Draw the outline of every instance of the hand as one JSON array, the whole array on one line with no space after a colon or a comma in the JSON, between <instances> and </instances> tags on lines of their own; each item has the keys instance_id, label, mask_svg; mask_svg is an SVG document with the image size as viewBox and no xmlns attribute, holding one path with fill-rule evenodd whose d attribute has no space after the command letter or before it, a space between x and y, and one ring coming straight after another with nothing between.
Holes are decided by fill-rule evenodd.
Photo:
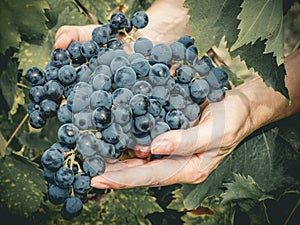
<instances>
[{"instance_id":1,"label":"hand","mask_svg":"<svg viewBox=\"0 0 300 225\"><path fill-rule=\"evenodd\" d=\"M154 139L150 147L151 154L172 154L164 159L149 161L137 158L108 163L105 173L92 179L91 185L96 188L111 188L115 189L148 186L159 186L188 183L193 184L201 182L206 179L209 175L219 164L226 155L230 154L233 150L244 138L257 129L265 125L287 117L299 111L300 109L300 94L299 90L300 80L299 72L300 48L285 58L285 67L287 72L286 85L289 91L291 101L290 102L281 94L266 86L261 78L256 78L245 83L227 92L225 99L221 102L208 104L204 107L198 125L185 130L175 130L167 132Z\"/></svg>"},{"instance_id":2,"label":"hand","mask_svg":"<svg viewBox=\"0 0 300 225\"><path fill-rule=\"evenodd\" d=\"M227 155L235 148L240 141L254 130L254 125L251 120L251 108L249 104L247 96L238 88L228 91L227 95L223 101L216 103L207 104L203 110L198 124L191 128L184 130L175 130L164 133L153 140L150 149L152 154L166 154L171 155L162 159L150 161L138 158L112 162L107 164L107 168L104 174L93 178L90 184L96 188L111 188L115 189L122 188L128 188L144 186L161 186L179 183L187 183L194 184L203 181L222 160Z\"/></svg>"}]
</instances>

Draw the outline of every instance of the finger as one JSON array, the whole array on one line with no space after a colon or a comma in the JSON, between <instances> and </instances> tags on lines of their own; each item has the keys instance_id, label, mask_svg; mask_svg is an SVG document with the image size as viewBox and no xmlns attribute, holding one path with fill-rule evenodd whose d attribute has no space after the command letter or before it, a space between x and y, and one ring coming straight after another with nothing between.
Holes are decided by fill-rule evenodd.
<instances>
[{"instance_id":1,"label":"finger","mask_svg":"<svg viewBox=\"0 0 300 225\"><path fill-rule=\"evenodd\" d=\"M67 25L60 27L56 33L55 38L55 48L67 48L69 44L73 41L78 41L83 43L84 42L92 39L92 33L94 29L95 28L100 25L90 24L92 25L80 26L71 26Z\"/></svg>"},{"instance_id":2,"label":"finger","mask_svg":"<svg viewBox=\"0 0 300 225\"><path fill-rule=\"evenodd\" d=\"M127 168L129 167L133 167L143 165L146 163L147 163L147 161L142 159L136 158L131 158L133 159L129 159L120 161L120 160L111 161L106 162L106 167L105 172L109 172L118 170L122 170Z\"/></svg>"},{"instance_id":3,"label":"finger","mask_svg":"<svg viewBox=\"0 0 300 225\"><path fill-rule=\"evenodd\" d=\"M221 146L224 134L225 128L225 116L224 103L218 104L210 104L202 116L198 125L187 129L176 130L172 130L162 134L157 137L152 141L151 146L151 154L171 154L186 155L203 152L209 150L217 148Z\"/></svg>"},{"instance_id":4,"label":"finger","mask_svg":"<svg viewBox=\"0 0 300 225\"><path fill-rule=\"evenodd\" d=\"M169 185L177 183L194 183L199 182L207 177L207 173L199 173L199 169L201 165L202 158L202 154L198 154L191 157L184 157L172 156L163 159L151 161L147 163L137 166L130 166L116 170L106 171L103 175L92 178L91 185L95 188L103 189L106 188L111 188L115 189L124 188L140 187L149 186L162 186Z\"/></svg>"},{"instance_id":5,"label":"finger","mask_svg":"<svg viewBox=\"0 0 300 225\"><path fill-rule=\"evenodd\" d=\"M136 157L141 158L148 158L151 154L150 150L150 146L146 146L136 145L134 149Z\"/></svg>"}]
</instances>

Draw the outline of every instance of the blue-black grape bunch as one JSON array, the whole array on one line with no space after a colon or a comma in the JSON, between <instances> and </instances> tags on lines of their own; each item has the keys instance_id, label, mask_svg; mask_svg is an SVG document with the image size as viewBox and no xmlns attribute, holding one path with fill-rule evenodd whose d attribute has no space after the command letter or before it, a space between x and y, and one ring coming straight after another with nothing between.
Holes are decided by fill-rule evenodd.
<instances>
[{"instance_id":1,"label":"blue-black grape bunch","mask_svg":"<svg viewBox=\"0 0 300 225\"><path fill-rule=\"evenodd\" d=\"M49 183L48 198L53 204L63 204L61 212L62 218L71 219L80 214L84 202L90 189L90 179L105 172L106 159L118 159L124 152L134 149L135 145L149 146L155 137L170 130L189 128L191 124L200 117L200 105L204 102L219 102L225 97L225 88L228 78L227 73L222 69L214 65L208 56L199 57L193 39L189 36L183 36L172 44L162 43L155 44L150 40L142 36L133 42L134 53L127 53L124 49L124 43L136 30L144 28L148 23L148 16L144 11L138 11L130 18L121 12L117 12L112 15L108 23L94 29L92 33L92 39L81 43L77 41L72 41L66 49L58 48L53 50L45 70L35 66L31 67L26 73L25 78L31 86L29 97L31 101L28 106L29 122L33 128L42 128L49 117L56 117L62 124L57 132L58 136L57 142L44 152L41 158L45 179ZM154 155L151 159L161 158L161 155Z\"/></svg>"}]
</instances>

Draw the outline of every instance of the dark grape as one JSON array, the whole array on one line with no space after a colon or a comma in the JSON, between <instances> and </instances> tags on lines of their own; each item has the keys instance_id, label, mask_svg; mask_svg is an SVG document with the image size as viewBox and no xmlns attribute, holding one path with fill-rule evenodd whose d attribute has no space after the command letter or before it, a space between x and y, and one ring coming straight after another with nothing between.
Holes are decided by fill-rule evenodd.
<instances>
[{"instance_id":1,"label":"dark grape","mask_svg":"<svg viewBox=\"0 0 300 225\"><path fill-rule=\"evenodd\" d=\"M68 197L69 196L69 192L68 188L64 188L60 187L57 185L53 183L50 183L48 189L48 198L50 202L56 205L58 205L64 203Z\"/></svg>"},{"instance_id":2,"label":"dark grape","mask_svg":"<svg viewBox=\"0 0 300 225\"><path fill-rule=\"evenodd\" d=\"M44 167L50 170L58 170L62 165L64 161L64 156L62 153L62 152L55 148L51 147L50 148L46 150L43 154L41 158L41 162Z\"/></svg>"},{"instance_id":3,"label":"dark grape","mask_svg":"<svg viewBox=\"0 0 300 225\"><path fill-rule=\"evenodd\" d=\"M71 186L73 182L74 178L74 174L72 170L68 167L63 166L58 169L55 174L55 181L56 185L62 188L67 188Z\"/></svg>"},{"instance_id":4,"label":"dark grape","mask_svg":"<svg viewBox=\"0 0 300 225\"><path fill-rule=\"evenodd\" d=\"M94 155L92 156L86 157L83 162L83 168L84 172L90 176L91 177L98 176L96 175L101 175L105 170L105 162L104 158L99 155Z\"/></svg>"},{"instance_id":5,"label":"dark grape","mask_svg":"<svg viewBox=\"0 0 300 225\"><path fill-rule=\"evenodd\" d=\"M58 67L62 67L62 66L70 64L70 60L71 60L69 52L66 49L62 48L57 48L52 51L50 57L51 57L51 61L52 65Z\"/></svg>"},{"instance_id":6,"label":"dark grape","mask_svg":"<svg viewBox=\"0 0 300 225\"><path fill-rule=\"evenodd\" d=\"M132 17L131 21L133 26L139 29L141 29L147 26L149 20L148 16L145 12L141 11L137 11L139 12L135 12Z\"/></svg>"},{"instance_id":7,"label":"dark grape","mask_svg":"<svg viewBox=\"0 0 300 225\"><path fill-rule=\"evenodd\" d=\"M100 151L100 146L99 141L94 134L89 133L85 133L80 135L77 141L76 148L81 155L84 156L91 156L95 154Z\"/></svg>"},{"instance_id":8,"label":"dark grape","mask_svg":"<svg viewBox=\"0 0 300 225\"><path fill-rule=\"evenodd\" d=\"M83 206L82 201L77 197L68 197L64 203L63 208L62 206L61 214L64 219L69 220L70 220L77 216L81 213Z\"/></svg>"},{"instance_id":9,"label":"dark grape","mask_svg":"<svg viewBox=\"0 0 300 225\"><path fill-rule=\"evenodd\" d=\"M46 77L45 71L38 67L37 67L34 66L27 70L27 71L25 75L25 78L30 85L32 86L43 85L43 84L45 81L45 75Z\"/></svg>"}]
</instances>

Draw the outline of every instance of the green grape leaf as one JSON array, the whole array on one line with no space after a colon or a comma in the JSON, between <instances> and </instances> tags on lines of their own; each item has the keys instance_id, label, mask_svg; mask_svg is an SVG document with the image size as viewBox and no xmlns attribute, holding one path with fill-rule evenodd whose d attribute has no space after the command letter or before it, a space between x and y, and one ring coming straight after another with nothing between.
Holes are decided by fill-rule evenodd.
<instances>
[{"instance_id":1,"label":"green grape leaf","mask_svg":"<svg viewBox=\"0 0 300 225\"><path fill-rule=\"evenodd\" d=\"M246 0L241 5L242 9L238 17L240 21L238 28L240 30L238 38L231 48L234 50L242 46L250 43L253 44L258 39L268 39L270 35L274 33L278 27L282 22L283 17L282 12L283 8L283 4L282 0L262 0L256 1Z\"/></svg>"},{"instance_id":2,"label":"green grape leaf","mask_svg":"<svg viewBox=\"0 0 300 225\"><path fill-rule=\"evenodd\" d=\"M279 131L278 127L267 126L255 132L242 142L230 155L226 157L214 171L210 175L206 180L201 183L194 185L183 185L182 190L184 198L183 203L187 209L192 209L197 207L207 196L219 196L222 192L223 183L226 182L233 181L233 173L239 173L245 176L251 176L259 186L266 194L285 185L292 183L294 179L288 172L288 168L292 167L295 160L299 160L299 155L295 156L295 151L278 135ZM284 148L285 154L281 153Z\"/></svg>"},{"instance_id":3,"label":"green grape leaf","mask_svg":"<svg viewBox=\"0 0 300 225\"><path fill-rule=\"evenodd\" d=\"M9 60L7 65L6 70L1 71L0 74L0 85L2 94L7 104L10 109L13 107L17 90L17 84L18 72L17 63L13 61Z\"/></svg>"},{"instance_id":4,"label":"green grape leaf","mask_svg":"<svg viewBox=\"0 0 300 225\"><path fill-rule=\"evenodd\" d=\"M277 65L282 65L280 64L284 63L284 42L283 23L283 18L281 22L278 26L275 31L276 32L273 32L267 40L266 43L265 54L268 53L273 53L273 54L276 58Z\"/></svg>"},{"instance_id":5,"label":"green grape leaf","mask_svg":"<svg viewBox=\"0 0 300 225\"><path fill-rule=\"evenodd\" d=\"M43 201L44 193L46 192L47 188L45 180L44 180L42 171L39 169L37 164L35 164L23 157L15 154L12 154L0 159L0 179L1 181L0 186L1 190L0 197L0 201L1 205L5 206L13 213L27 217L33 213L37 211L40 205Z\"/></svg>"},{"instance_id":6,"label":"green grape leaf","mask_svg":"<svg viewBox=\"0 0 300 225\"><path fill-rule=\"evenodd\" d=\"M237 38L238 32L237 27L239 22L237 19L237 17L240 12L240 5L242 2L242 0L233 1L227 0L211 0L207 1L191 0L186 0L184 4L189 10L188 12L190 16L189 24L192 29L192 36L195 40L195 45L198 50L200 55L204 55L208 50L214 46L218 46L223 36L225 36L225 38L229 47L234 43Z\"/></svg>"},{"instance_id":7,"label":"green grape leaf","mask_svg":"<svg viewBox=\"0 0 300 225\"><path fill-rule=\"evenodd\" d=\"M122 224L125 220L129 224L150 224L150 221L146 217L146 215L156 212L163 212L160 206L156 203L156 199L149 193L147 188L136 188L134 189L125 189L113 191L106 196L103 201L100 202L101 212L101 217L104 224Z\"/></svg>"},{"instance_id":8,"label":"green grape leaf","mask_svg":"<svg viewBox=\"0 0 300 225\"><path fill-rule=\"evenodd\" d=\"M253 68L260 75L267 86L271 86L275 91L278 91L288 99L289 99L289 95L288 90L285 85L285 79L286 71L283 63L278 67L275 56L273 57L272 53L264 54L265 48L265 41L258 40L253 44L248 44L241 47L230 53L232 57L240 56L242 60L244 60L248 68Z\"/></svg>"},{"instance_id":9,"label":"green grape leaf","mask_svg":"<svg viewBox=\"0 0 300 225\"><path fill-rule=\"evenodd\" d=\"M31 38L41 38L46 31L46 27L45 23L47 19L44 14L44 10L48 8L48 3L44 0L40 1L24 0L18 0L10 1L6 0L0 2L0 12L3 17L0 24L1 28L0 41L0 53L4 54L6 50L10 47L17 48L21 40L21 35L25 35Z\"/></svg>"},{"instance_id":10,"label":"green grape leaf","mask_svg":"<svg viewBox=\"0 0 300 225\"><path fill-rule=\"evenodd\" d=\"M13 0L15 1L4 0L7 4L7 10L10 11L12 20L17 27L19 31L22 35L26 35L30 37L40 38L46 31L46 27L45 23L47 19L44 14L45 9L49 9L49 5L48 5L47 1L43 0L42 1L38 0Z\"/></svg>"},{"instance_id":11,"label":"green grape leaf","mask_svg":"<svg viewBox=\"0 0 300 225\"><path fill-rule=\"evenodd\" d=\"M272 199L272 196L268 195L267 196L264 192L255 181L252 177L248 175L247 177L240 174L238 174L234 173L232 182L222 184L226 187L225 193L224 191L220 196L222 199L221 204L225 204L229 202L244 199L248 199L262 201L266 199Z\"/></svg>"},{"instance_id":12,"label":"green grape leaf","mask_svg":"<svg viewBox=\"0 0 300 225\"><path fill-rule=\"evenodd\" d=\"M1 33L0 34L0 53L4 55L7 49L11 48L9 47L17 48L19 44L21 41L21 35L18 29L13 22L11 17L12 17L11 13L7 10L5 2L1 1L0 4L0 13L2 18L0 24Z\"/></svg>"},{"instance_id":13,"label":"green grape leaf","mask_svg":"<svg viewBox=\"0 0 300 225\"><path fill-rule=\"evenodd\" d=\"M25 131L20 135L18 136L18 140L19 140L21 144L25 145L29 148L32 149L41 150L43 151L51 146L51 143L48 141L44 139L46 138L41 137L40 133L36 132L29 132ZM33 140L35 141L32 141Z\"/></svg>"}]
</instances>

